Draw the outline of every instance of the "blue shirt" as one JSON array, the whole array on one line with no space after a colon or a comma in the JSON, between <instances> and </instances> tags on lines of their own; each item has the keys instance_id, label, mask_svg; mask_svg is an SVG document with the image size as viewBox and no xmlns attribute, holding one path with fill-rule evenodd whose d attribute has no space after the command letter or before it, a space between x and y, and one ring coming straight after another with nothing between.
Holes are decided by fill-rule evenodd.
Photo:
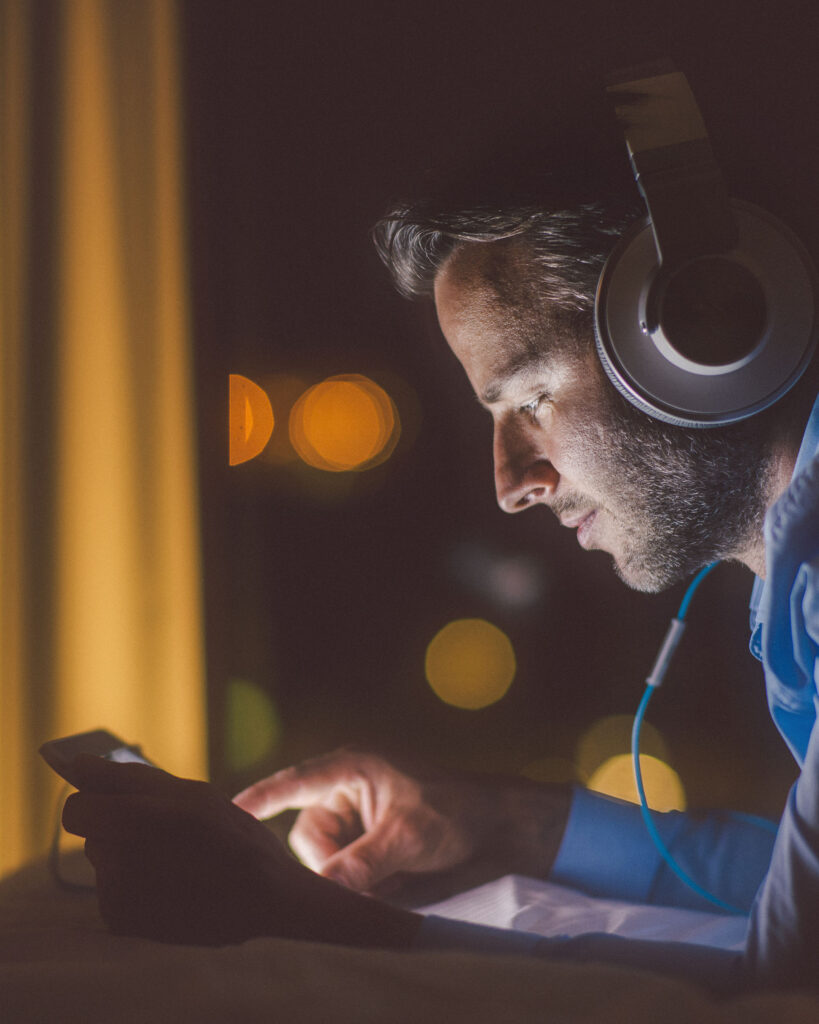
<instances>
[{"instance_id":1,"label":"blue shirt","mask_svg":"<svg viewBox=\"0 0 819 1024\"><path fill-rule=\"evenodd\" d=\"M417 942L425 948L465 948L490 952L526 953L550 958L622 964L673 974L724 992L759 985L816 985L819 942L819 729L814 729L819 701L819 398L807 425L790 486L767 513L765 524L766 578L754 584L751 605L751 651L762 661L771 716L802 770L791 791L775 837L767 823L734 813L711 813L700 817L678 812L655 816L661 836L684 871L728 904L749 909L749 929L745 949L740 953L680 943L645 942L604 934L553 938L426 917ZM568 823L549 879L601 897L702 909L702 899L677 879L664 862L645 829L639 807L578 788L574 792Z\"/></svg>"}]
</instances>

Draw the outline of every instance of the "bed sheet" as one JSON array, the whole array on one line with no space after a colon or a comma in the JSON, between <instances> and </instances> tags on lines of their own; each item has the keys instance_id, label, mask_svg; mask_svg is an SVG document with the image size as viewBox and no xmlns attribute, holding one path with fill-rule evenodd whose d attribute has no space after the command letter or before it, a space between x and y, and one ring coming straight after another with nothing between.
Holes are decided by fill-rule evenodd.
<instances>
[{"instance_id":1,"label":"bed sheet","mask_svg":"<svg viewBox=\"0 0 819 1024\"><path fill-rule=\"evenodd\" d=\"M513 874L504 876L437 902L417 908L422 912L473 923L513 929L545 936L572 936L598 932L654 941L684 942L728 949L741 949L745 941L748 919L742 916L688 910L594 898L577 891L546 881Z\"/></svg>"},{"instance_id":2,"label":"bed sheet","mask_svg":"<svg viewBox=\"0 0 819 1024\"><path fill-rule=\"evenodd\" d=\"M222 948L185 947L111 936L100 922L93 895L58 891L40 862L0 882L0 1019L5 1024L41 1024L46 1021L118 1024L194 1021L200 1024L283 1022L290 1024L419 1024L490 1024L556 1021L567 1024L620 1022L634 1024L763 1024L805 1024L819 1020L819 996L794 993L747 996L720 1003L691 986L639 972L589 965L554 964L524 957L501 957L461 953L395 952L350 949L270 938Z\"/></svg>"}]
</instances>

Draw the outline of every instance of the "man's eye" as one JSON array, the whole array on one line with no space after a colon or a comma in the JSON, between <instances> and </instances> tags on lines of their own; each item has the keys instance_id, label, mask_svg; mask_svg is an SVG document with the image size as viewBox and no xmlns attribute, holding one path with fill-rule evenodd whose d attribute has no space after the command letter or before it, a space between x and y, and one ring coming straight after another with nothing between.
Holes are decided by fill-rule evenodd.
<instances>
[{"instance_id":1,"label":"man's eye","mask_svg":"<svg viewBox=\"0 0 819 1024\"><path fill-rule=\"evenodd\" d=\"M536 417L542 407L548 400L546 395L540 395L521 406L521 411L530 416Z\"/></svg>"}]
</instances>

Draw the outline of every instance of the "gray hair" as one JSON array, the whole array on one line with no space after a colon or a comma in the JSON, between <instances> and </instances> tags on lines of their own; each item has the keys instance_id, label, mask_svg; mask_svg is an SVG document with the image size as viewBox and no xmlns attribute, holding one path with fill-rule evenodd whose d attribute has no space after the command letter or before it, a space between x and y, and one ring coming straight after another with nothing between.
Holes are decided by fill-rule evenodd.
<instances>
[{"instance_id":1,"label":"gray hair","mask_svg":"<svg viewBox=\"0 0 819 1024\"><path fill-rule=\"evenodd\" d=\"M601 202L586 203L563 209L549 209L530 203L450 209L437 208L430 203L398 204L377 222L373 230L373 241L399 292L409 299L431 295L438 272L450 257L464 245L516 240L527 249L528 285L559 314L573 320L592 317L597 281L608 255L627 226L646 212L636 199L618 197ZM491 281L501 292L501 282Z\"/></svg>"}]
</instances>

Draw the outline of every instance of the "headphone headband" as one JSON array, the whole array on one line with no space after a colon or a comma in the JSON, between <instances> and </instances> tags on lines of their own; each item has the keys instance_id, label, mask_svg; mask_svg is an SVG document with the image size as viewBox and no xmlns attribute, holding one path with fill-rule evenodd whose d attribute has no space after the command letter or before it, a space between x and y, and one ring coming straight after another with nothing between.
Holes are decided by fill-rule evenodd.
<instances>
[{"instance_id":1,"label":"headphone headband","mask_svg":"<svg viewBox=\"0 0 819 1024\"><path fill-rule=\"evenodd\" d=\"M609 257L598 284L595 319L598 353L612 381L632 403L654 417L681 425L703 427L722 425L750 416L774 403L798 380L811 358L816 344L817 283L812 261L793 233L773 216L749 204L730 199L694 96L684 76L667 63L620 73L607 88L625 136L634 175L647 206L648 218L632 227Z\"/></svg>"},{"instance_id":2,"label":"headphone headband","mask_svg":"<svg viewBox=\"0 0 819 1024\"><path fill-rule=\"evenodd\" d=\"M729 206L728 194L696 101L684 75L676 70L609 85L606 90L614 102L616 116L625 136L634 175L649 211L657 249L662 263L668 265L696 255L730 250L736 242L736 227Z\"/></svg>"}]
</instances>

